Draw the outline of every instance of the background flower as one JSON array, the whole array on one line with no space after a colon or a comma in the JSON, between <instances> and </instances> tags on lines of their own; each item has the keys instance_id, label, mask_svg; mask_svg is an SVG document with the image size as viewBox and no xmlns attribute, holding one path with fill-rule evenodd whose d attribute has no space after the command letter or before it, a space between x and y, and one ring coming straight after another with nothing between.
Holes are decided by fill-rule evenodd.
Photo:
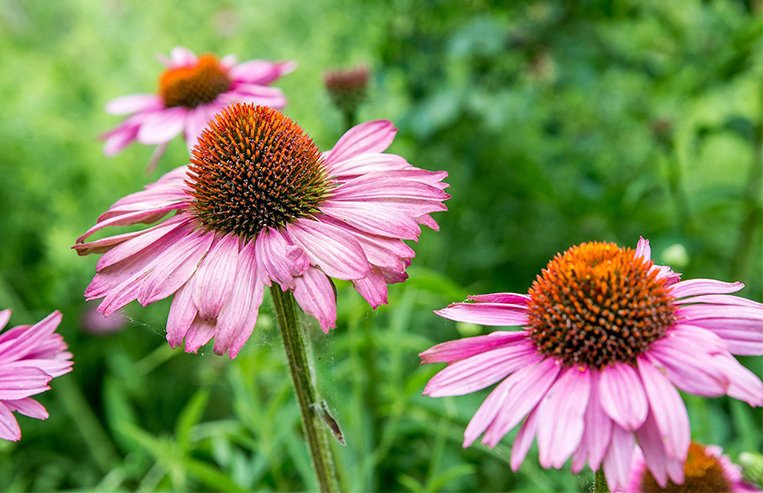
<instances>
[{"instance_id":1,"label":"background flower","mask_svg":"<svg viewBox=\"0 0 763 493\"><path fill-rule=\"evenodd\" d=\"M49 384L52 379L70 372L72 368L71 354L67 350L67 346L62 337L54 332L61 321L61 313L56 311L41 321L32 326L24 325L15 327L0 334L0 438L15 441L21 440L21 430L13 412L17 412L26 416L42 420L47 419L48 411L31 397L50 389ZM11 310L1 310L0 315L0 331L4 328L11 316Z\"/></svg>"},{"instance_id":2,"label":"background flower","mask_svg":"<svg viewBox=\"0 0 763 493\"><path fill-rule=\"evenodd\" d=\"M644 461L658 484L664 487L669 479L681 484L690 435L687 411L676 388L693 394L715 397L727 394L755 406L763 406L763 382L736 361L730 354L763 354L763 305L728 294L741 290L744 285L705 279L682 281L668 267L653 265L648 241L641 239L636 250L620 248L610 243L584 243L556 256L536 279L528 294L502 293L470 296L471 302L453 304L435 313L452 320L498 326L523 325L525 330L502 332L443 343L420 354L424 363L446 362L450 365L427 383L425 394L435 397L466 394L499 383L471 419L463 437L465 448L483 434L483 443L494 448L512 428L523 422L512 446L511 467L516 471L522 463L533 440L537 439L541 467L560 468L572 456L572 471L578 473L586 463L594 470L604 469L610 488L625 487L635 439L643 452Z\"/></svg>"},{"instance_id":3,"label":"background flower","mask_svg":"<svg viewBox=\"0 0 763 493\"><path fill-rule=\"evenodd\" d=\"M166 144L181 133L189 150L194 146L203 127L220 110L227 105L237 101L282 108L286 105L286 99L281 90L268 86L282 76L292 71L297 65L293 62L271 62L263 60L252 60L237 64L235 56L229 55L219 59L210 53L197 57L189 48L175 47L168 58L159 58L167 68L160 76L157 93L123 96L108 103L106 107L108 113L116 115L129 114L128 118L115 129L102 135L106 141L104 151L108 155L114 155L135 140L143 144L160 145L160 154Z\"/></svg>"}]
</instances>

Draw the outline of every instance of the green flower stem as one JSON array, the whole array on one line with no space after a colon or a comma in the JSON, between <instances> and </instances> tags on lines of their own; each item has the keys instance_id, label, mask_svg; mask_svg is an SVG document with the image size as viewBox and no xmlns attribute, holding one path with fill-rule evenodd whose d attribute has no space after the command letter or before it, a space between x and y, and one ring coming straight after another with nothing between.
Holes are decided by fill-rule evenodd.
<instances>
[{"instance_id":1,"label":"green flower stem","mask_svg":"<svg viewBox=\"0 0 763 493\"><path fill-rule=\"evenodd\" d=\"M321 492L339 492L339 487L333 452L322 414L325 410L325 405L319 396L307 347L299 322L297 308L291 292L284 292L275 283L270 289L275 307L290 371L301 413L302 422Z\"/></svg>"},{"instance_id":2,"label":"green flower stem","mask_svg":"<svg viewBox=\"0 0 763 493\"><path fill-rule=\"evenodd\" d=\"M610 493L605 476L603 469L600 469L595 472L593 487L593 493Z\"/></svg>"}]
</instances>

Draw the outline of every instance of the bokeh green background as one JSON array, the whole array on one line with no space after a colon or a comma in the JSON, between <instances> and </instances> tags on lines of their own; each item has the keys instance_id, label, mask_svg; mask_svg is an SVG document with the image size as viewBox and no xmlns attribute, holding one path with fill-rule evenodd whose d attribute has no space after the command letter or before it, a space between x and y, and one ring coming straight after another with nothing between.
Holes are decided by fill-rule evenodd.
<instances>
[{"instance_id":1,"label":"bokeh green background","mask_svg":"<svg viewBox=\"0 0 763 493\"><path fill-rule=\"evenodd\" d=\"M143 173L152 149L134 144L112 160L103 156L97 136L120 121L103 113L104 103L120 95L154 90L161 67L154 55L180 44L201 52L298 61L299 69L277 83L290 99L286 110L326 149L345 130L322 85L324 71L365 63L373 70L369 95L360 119L390 118L401 130L391 150L424 168L450 172L450 212L438 214L441 232L424 231L408 283L391 288L390 304L373 313L349 287L339 284L339 327L327 337L312 327L321 387L349 442L340 452L346 491L583 491L592 474L542 471L533 453L517 475L508 470L509 437L498 448L460 448L463 428L485 394L432 400L419 395L435 367L419 367L417 353L438 342L488 330L444 321L430 312L470 293L525 290L552 255L582 240L609 240L633 246L641 234L651 240L656 259L691 277L744 280L746 296L760 301L763 292L760 177L763 164L763 5L757 0L417 1L250 1L2 0L0 12L0 307L14 308L13 325L34 322L56 308L65 313L61 329L75 356L74 372L53 382L53 390L40 397L52 416L42 423L20 416L23 438L19 444L0 443L1 490L185 491L298 490L315 488L280 343L267 299L254 336L234 362L203 350L198 356L170 350L163 339L168 303L127 307L128 327L114 335L94 336L82 330L83 291L92 276L96 257L78 258L69 246L112 202L187 160L184 144L175 140L153 176ZM732 457L761 448L761 412L736 401L686 396L696 440L723 445ZM760 359L743 361L760 374Z\"/></svg>"}]
</instances>

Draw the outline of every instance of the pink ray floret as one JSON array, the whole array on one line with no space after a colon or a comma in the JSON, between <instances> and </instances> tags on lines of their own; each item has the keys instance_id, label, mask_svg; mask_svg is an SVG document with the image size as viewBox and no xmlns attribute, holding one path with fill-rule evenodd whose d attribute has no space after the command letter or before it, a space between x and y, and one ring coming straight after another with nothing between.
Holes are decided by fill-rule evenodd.
<instances>
[{"instance_id":1,"label":"pink ray floret","mask_svg":"<svg viewBox=\"0 0 763 493\"><path fill-rule=\"evenodd\" d=\"M52 379L71 371L72 367L72 355L67 350L67 346L62 337L55 332L61 321L61 313L56 311L35 325L18 326L0 333L0 439L15 441L21 440L21 430L13 412L17 412L26 416L43 420L48 418L47 410L31 397L50 389L49 384ZM0 315L0 331L5 327L11 317L11 310L1 310Z\"/></svg>"},{"instance_id":2,"label":"pink ray floret","mask_svg":"<svg viewBox=\"0 0 763 493\"><path fill-rule=\"evenodd\" d=\"M732 295L743 288L743 284L704 279L683 281L667 267L652 265L648 242L642 238L636 250L622 249L612 244L584 244L556 257L531 288L530 295L507 293L472 296L468 302L453 304L435 313L448 319L493 326L522 326L523 330L503 331L439 344L421 354L422 363L448 363L427 385L424 394L434 397L464 395L496 384L465 429L464 447L479 439L492 448L513 428L520 427L512 449L511 468L516 471L523 462L533 441L537 441L540 463L543 468L561 468L571 457L573 472L579 472L586 464L593 470L603 469L611 489L626 487L634 445L659 485L683 481L683 465L691 439L687 410L678 391L709 397L727 395L757 407L763 405L763 383L731 355L763 355L763 304ZM625 285L638 274L642 278L617 299L611 288ZM609 252L585 265L578 261L603 253Z\"/></svg>"},{"instance_id":3,"label":"pink ray floret","mask_svg":"<svg viewBox=\"0 0 763 493\"><path fill-rule=\"evenodd\" d=\"M146 189L118 200L73 246L80 254L103 253L97 264L97 273L85 293L87 300L102 299L99 309L106 316L137 299L143 306L173 295L167 323L167 340L174 347L184 343L186 351L194 352L214 338L214 352L235 357L254 329L265 288L274 284L292 292L301 309L316 319L325 333L336 325L336 298L330 277L349 281L374 309L387 302L387 284L405 281L407 268L416 253L402 240L418 240L422 225L438 228L430 213L446 210L445 172L432 172L412 166L403 157L385 152L397 133L389 121L379 120L361 124L347 131L330 151L293 158L288 167L279 168L281 161L254 172L249 157L242 169L218 169L219 156L205 161L204 146L196 146L191 166L183 166L167 174ZM257 217L233 208L257 195L265 220L282 210L268 209L276 194L294 194L294 188L282 188L284 177L301 165L299 159L314 160L299 177L314 172L318 191L311 212L285 219L277 225L257 226ZM206 128L199 143L211 141L225 121L259 115L262 133L277 127L279 136L296 130L296 124L286 122L286 116L266 108L239 105L224 111L211 130ZM109 226L158 222L154 227L87 242L87 237ZM239 185L249 198L222 203L218 194L228 194ZM218 188L217 172L224 174L224 188ZM290 144L288 153L304 144L302 135L298 144ZM302 191L310 197L315 186L308 184ZM266 187L251 183L259 180L271 180ZM296 194L293 203L303 204L307 200ZM264 178L251 178L255 172L270 173Z\"/></svg>"}]
</instances>

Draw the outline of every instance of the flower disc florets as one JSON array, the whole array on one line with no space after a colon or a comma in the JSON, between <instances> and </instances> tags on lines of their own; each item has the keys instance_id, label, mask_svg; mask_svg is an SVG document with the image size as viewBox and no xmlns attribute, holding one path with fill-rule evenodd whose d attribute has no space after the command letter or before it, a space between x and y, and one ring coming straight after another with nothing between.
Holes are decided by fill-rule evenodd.
<instances>
[{"instance_id":1,"label":"flower disc florets","mask_svg":"<svg viewBox=\"0 0 763 493\"><path fill-rule=\"evenodd\" d=\"M225 233L233 233L250 240L264 227L278 227L319 211L319 205L328 195L330 184L319 149L313 141L297 124L281 113L267 107L235 103L219 113L203 132L193 150L189 166L191 194L195 199L191 207L192 212L202 224L210 229Z\"/></svg>"},{"instance_id":2,"label":"flower disc florets","mask_svg":"<svg viewBox=\"0 0 763 493\"><path fill-rule=\"evenodd\" d=\"M684 468L684 480L683 484L676 484L670 479L665 487L660 487L650 471L646 468L640 491L649 492L682 493L701 492L732 492L731 483L724 473L724 469L718 458L708 453L703 446L696 443L691 443Z\"/></svg>"},{"instance_id":3,"label":"flower disc florets","mask_svg":"<svg viewBox=\"0 0 763 493\"><path fill-rule=\"evenodd\" d=\"M228 90L231 85L231 81L226 70L215 56L206 54L199 57L198 62L193 65L170 68L161 75L159 82L159 94L167 107L182 106L188 108L194 108L200 105L212 102L222 93Z\"/></svg>"},{"instance_id":4,"label":"flower disc florets","mask_svg":"<svg viewBox=\"0 0 763 493\"><path fill-rule=\"evenodd\" d=\"M617 362L635 362L635 357L647 350L651 343L662 337L675 320L673 301L650 261L636 255L636 251L610 243L592 242L573 247L552 259L530 288L530 302L528 307L529 331L531 337L541 352L559 358L567 365L582 365L598 368Z\"/></svg>"}]
</instances>

